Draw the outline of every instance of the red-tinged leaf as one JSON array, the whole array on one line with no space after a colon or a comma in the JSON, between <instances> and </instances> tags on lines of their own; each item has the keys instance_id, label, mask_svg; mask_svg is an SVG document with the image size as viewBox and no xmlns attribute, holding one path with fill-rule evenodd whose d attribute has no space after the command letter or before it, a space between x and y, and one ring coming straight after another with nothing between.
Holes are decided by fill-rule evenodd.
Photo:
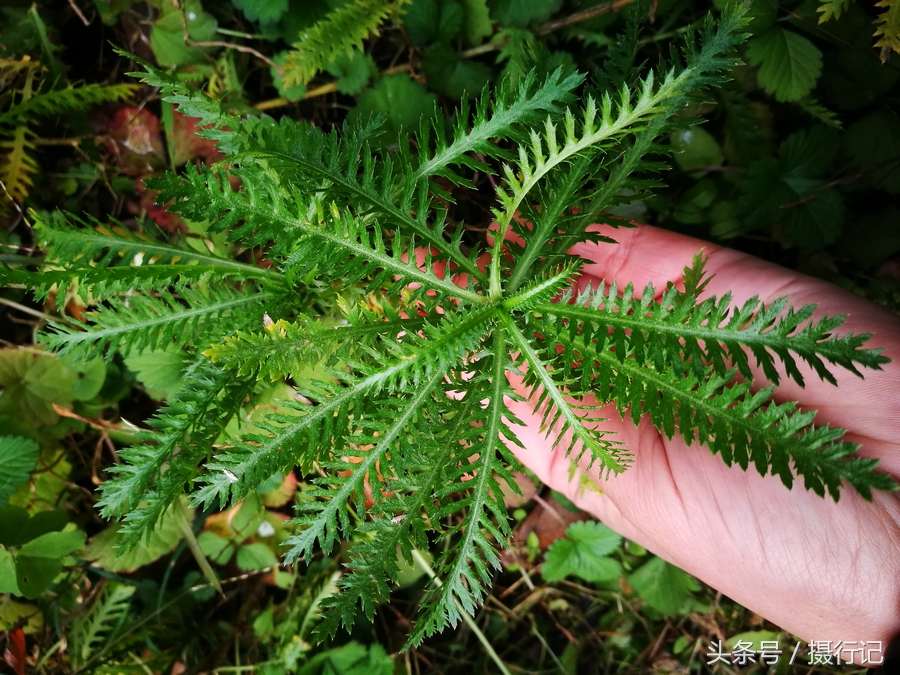
<instances>
[{"instance_id":1,"label":"red-tinged leaf","mask_svg":"<svg viewBox=\"0 0 900 675\"><path fill-rule=\"evenodd\" d=\"M202 129L198 126L199 118L189 117L175 110L173 114L172 146L170 150L173 156L174 166L180 166L193 159L198 158L207 164L216 162L223 158L222 153L217 149L214 141L203 138L197 133Z\"/></svg>"},{"instance_id":2,"label":"red-tinged leaf","mask_svg":"<svg viewBox=\"0 0 900 675\"><path fill-rule=\"evenodd\" d=\"M4 652L4 659L7 665L18 675L25 675L25 660L26 652L25 635L21 628L16 628L8 633L7 647Z\"/></svg>"},{"instance_id":3,"label":"red-tinged leaf","mask_svg":"<svg viewBox=\"0 0 900 675\"><path fill-rule=\"evenodd\" d=\"M144 213L163 230L171 234L179 232L188 233L187 225L179 214L168 211L165 205L159 205L154 202L159 191L147 189L142 179L137 179L135 183L135 191L140 200L127 200L126 205L130 213L135 216Z\"/></svg>"},{"instance_id":4,"label":"red-tinged leaf","mask_svg":"<svg viewBox=\"0 0 900 675\"><path fill-rule=\"evenodd\" d=\"M117 111L109 125L106 146L118 159L118 163L123 173L132 176L143 176L161 169L165 166L165 152L162 140L158 118L146 109L140 108L126 107Z\"/></svg>"}]
</instances>

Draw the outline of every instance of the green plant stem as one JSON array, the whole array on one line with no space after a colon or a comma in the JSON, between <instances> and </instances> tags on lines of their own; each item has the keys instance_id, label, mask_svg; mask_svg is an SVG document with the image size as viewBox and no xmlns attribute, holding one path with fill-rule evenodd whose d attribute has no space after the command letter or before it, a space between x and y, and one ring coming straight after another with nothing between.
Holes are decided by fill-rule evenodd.
<instances>
[{"instance_id":1,"label":"green plant stem","mask_svg":"<svg viewBox=\"0 0 900 675\"><path fill-rule=\"evenodd\" d=\"M458 600L454 599L463 619L482 645L489 656L495 663L502 675L512 675L495 651L486 637L478 627L475 621L459 604ZM428 562L417 549L413 548L412 553L413 557L437 586L441 586L443 582L433 570Z\"/></svg>"},{"instance_id":2,"label":"green plant stem","mask_svg":"<svg viewBox=\"0 0 900 675\"><path fill-rule=\"evenodd\" d=\"M218 592L224 598L224 592L217 576L204 553L202 551L190 523L187 510L182 499L178 499L176 503L176 509L178 513L179 525L181 529L187 545L197 562L204 575L210 583Z\"/></svg>"}]
</instances>

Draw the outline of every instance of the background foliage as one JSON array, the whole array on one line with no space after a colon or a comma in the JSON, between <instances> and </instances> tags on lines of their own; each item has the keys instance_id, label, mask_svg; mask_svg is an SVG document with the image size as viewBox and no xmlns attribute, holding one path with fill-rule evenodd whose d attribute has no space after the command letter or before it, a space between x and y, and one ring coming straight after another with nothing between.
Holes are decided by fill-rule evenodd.
<instances>
[{"instance_id":1,"label":"background foliage","mask_svg":"<svg viewBox=\"0 0 900 675\"><path fill-rule=\"evenodd\" d=\"M55 357L34 346L34 333L53 318L77 322L92 303L90 289L49 285L47 303L37 304L20 289L3 290L0 362L0 626L6 665L17 672L167 672L236 668L266 672L492 672L498 667L477 637L486 637L509 672L609 672L644 669L662 672L698 670L711 639L776 639L778 630L638 547L568 509L565 501L521 476L525 497L505 495L517 521L503 572L477 621L399 654L440 546L408 571L396 600L369 625L316 646L311 637L323 601L340 581L341 552L300 567L277 567L280 544L295 533L286 520L311 486L292 475L276 476L235 508L219 513L182 506L162 514L150 544L127 557L115 553L122 526L108 526L96 513L97 491L121 449L138 441L157 407L177 400L187 378L202 383L204 375L178 351L153 350L107 363ZM253 267L261 257L257 251L238 251L206 225L161 211L144 181L162 170L218 160L216 145L196 135L197 122L122 74L135 68L110 50L109 40L197 85L241 115L291 116L322 128L378 113L386 116L385 148L416 127L436 103L448 115L465 99L506 75L521 79L532 67L578 69L597 77L629 15L638 17L642 32L635 59L652 65L711 8L699 0L667 0L641 5L570 0L262 1L152 3L96 2L5 3L0 10L0 220L0 263L35 262L41 258L25 210L86 212L104 222L117 217L131 237L147 233L175 243L200 264L209 255ZM844 286L896 310L900 305L900 215L895 204L900 185L898 3L754 2L751 35L730 83L684 113L707 120L667 139L679 152L662 188L616 215L719 241ZM226 439L252 429L290 393L278 380L246 398L238 425L211 430ZM489 223L489 185L454 186L450 220ZM316 292L303 299L328 314L336 294L309 281Z\"/></svg>"}]
</instances>

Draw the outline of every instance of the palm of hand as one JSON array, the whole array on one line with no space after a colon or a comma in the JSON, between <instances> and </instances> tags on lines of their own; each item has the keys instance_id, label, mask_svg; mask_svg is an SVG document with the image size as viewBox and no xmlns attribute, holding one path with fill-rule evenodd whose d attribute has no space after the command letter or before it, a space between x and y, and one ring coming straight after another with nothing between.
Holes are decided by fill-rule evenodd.
<instances>
[{"instance_id":1,"label":"palm of hand","mask_svg":"<svg viewBox=\"0 0 900 675\"><path fill-rule=\"evenodd\" d=\"M602 427L613 432L636 457L631 469L606 481L593 476L603 491L580 489L578 477L570 481L569 460L550 446L528 401L510 405L526 426L516 430L526 449L511 447L521 461L549 485L623 535L663 557L786 630L806 640L886 641L900 626L900 502L897 493L876 493L870 503L846 489L838 504L803 489L801 479L790 492L778 478L728 466L701 446L688 447L679 436L667 440L646 419L637 427L621 419L611 405L604 411ZM821 313L850 315L840 331L868 332L874 335L867 347L883 347L888 357L895 359L880 372L868 371L865 381L848 372L835 372L840 387L821 382L812 370L804 371L805 389L784 378L776 391L776 400L798 400L804 408L818 410L817 423L846 428L848 440L862 444L861 454L881 459L879 468L900 479L900 321L895 315L834 286L727 249L649 227L614 233L618 246L581 244L571 251L587 259L583 284L604 278L633 283L637 290L652 282L657 290L679 280L684 267L701 247L708 256L707 271L715 276L705 292L720 296L730 289L737 304L757 294L766 302L787 295L795 306L816 302Z\"/></svg>"}]
</instances>

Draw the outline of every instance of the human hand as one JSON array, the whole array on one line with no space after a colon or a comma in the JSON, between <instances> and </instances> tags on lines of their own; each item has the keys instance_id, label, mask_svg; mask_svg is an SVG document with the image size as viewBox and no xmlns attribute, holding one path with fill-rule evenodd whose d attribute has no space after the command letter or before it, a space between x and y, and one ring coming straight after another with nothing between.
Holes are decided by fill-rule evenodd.
<instances>
[{"instance_id":1,"label":"human hand","mask_svg":"<svg viewBox=\"0 0 900 675\"><path fill-rule=\"evenodd\" d=\"M509 405L525 426L514 428L525 448L509 448L545 483L627 538L633 540L793 634L807 640L887 642L900 629L900 494L876 492L869 503L847 487L838 503L805 490L800 479L790 492L777 477L729 466L702 446L687 447L680 435L669 440L644 419L638 427L620 418L611 404L600 413L607 419L598 426L613 433L634 456L634 463L626 472L601 480L595 468L591 475L603 491L581 490L579 477L570 480L569 461L540 430L541 418L527 401ZM632 230L603 231L617 240L618 245L581 243L570 251L585 258L583 285L606 278L641 289L651 281L660 294L670 280L677 283L693 255L703 247L707 273L715 275L702 297L731 291L736 305L757 294L766 303L786 295L794 307L817 302L817 314L849 314L840 332L873 333L867 348L881 347L892 361L880 371L866 371L864 381L851 373L834 369L839 387L821 381L811 368L803 369L805 389L785 377L775 391L776 401L797 400L803 408L817 410L816 423L846 428L846 440L862 444L860 455L880 458L879 469L900 479L900 319L890 312L837 287L738 252L647 226Z\"/></svg>"}]
</instances>

